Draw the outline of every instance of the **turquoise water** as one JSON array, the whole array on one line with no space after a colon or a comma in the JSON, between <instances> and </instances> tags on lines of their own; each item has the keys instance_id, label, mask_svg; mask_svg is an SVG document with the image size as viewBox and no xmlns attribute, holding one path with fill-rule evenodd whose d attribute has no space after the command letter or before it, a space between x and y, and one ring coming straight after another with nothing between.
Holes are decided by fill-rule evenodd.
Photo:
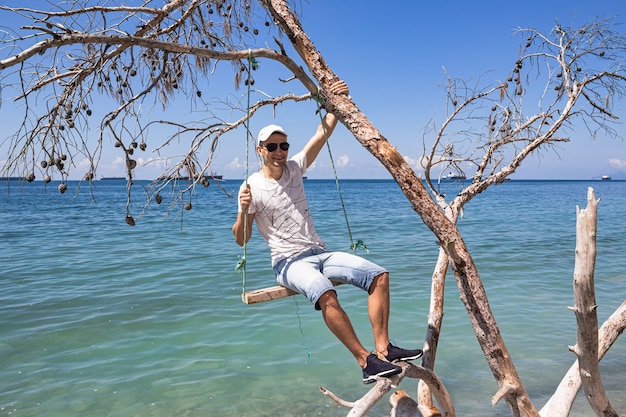
<instances>
[{"instance_id":1,"label":"turquoise water","mask_svg":"<svg viewBox=\"0 0 626 417\"><path fill-rule=\"evenodd\" d=\"M68 194L60 195L53 186L36 183L0 188L0 358L0 416L340 416L348 414L318 392L320 385L351 401L366 393L359 370L349 353L337 342L305 299L298 296L248 307L241 302L242 278L234 269L242 250L233 242L230 230L237 204L214 185L196 192L192 211L170 211L168 195L161 206L152 205L134 228L125 225L125 182L99 181L92 190L83 185L75 197L77 183L70 183ZM538 407L542 406L575 358L566 347L576 342L575 316L566 307L572 305L576 205L586 207L587 186L593 186L600 201L596 288L601 322L626 298L626 181L511 181L484 192L468 205L459 226L478 266L504 339L527 389ZM393 181L342 181L342 190L354 239L363 239L371 252L363 255L389 268L392 279L391 336L397 343L409 347L422 345L428 311L430 276L437 257L436 239L413 211ZM510 416L504 403L491 408L490 399L497 389L471 328L451 275L446 290L446 307L436 371L454 398L458 416ZM347 249L349 240L334 181L307 180L307 189L318 230L331 249ZM616 410L626 414L626 341L621 337L601 363L605 387ZM257 233L248 247L247 289L274 285L268 251ZM363 293L353 288L339 287L339 295L365 345L372 346ZM593 416L589 407L579 398L572 416ZM370 414L376 416L389 415L390 406L385 399ZM135 215L141 210L142 187L135 187ZM240 181L222 182L225 191L234 193ZM405 379L401 387L413 393L417 382ZM458 184L447 184L449 194L458 192Z\"/></svg>"}]
</instances>

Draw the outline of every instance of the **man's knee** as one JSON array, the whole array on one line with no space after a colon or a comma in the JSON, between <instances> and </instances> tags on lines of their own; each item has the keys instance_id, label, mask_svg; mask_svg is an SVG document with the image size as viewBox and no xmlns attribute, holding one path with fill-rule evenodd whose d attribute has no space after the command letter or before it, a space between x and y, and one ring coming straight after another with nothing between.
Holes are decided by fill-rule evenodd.
<instances>
[{"instance_id":1,"label":"man's knee","mask_svg":"<svg viewBox=\"0 0 626 417\"><path fill-rule=\"evenodd\" d=\"M382 288L387 289L389 288L389 274L388 272L384 272L374 277L370 285L368 293L371 294L378 288Z\"/></svg>"},{"instance_id":2,"label":"man's knee","mask_svg":"<svg viewBox=\"0 0 626 417\"><path fill-rule=\"evenodd\" d=\"M338 301L336 291L333 289L329 289L320 296L315 304L315 309L325 311L327 307L334 304L338 304Z\"/></svg>"}]
</instances>

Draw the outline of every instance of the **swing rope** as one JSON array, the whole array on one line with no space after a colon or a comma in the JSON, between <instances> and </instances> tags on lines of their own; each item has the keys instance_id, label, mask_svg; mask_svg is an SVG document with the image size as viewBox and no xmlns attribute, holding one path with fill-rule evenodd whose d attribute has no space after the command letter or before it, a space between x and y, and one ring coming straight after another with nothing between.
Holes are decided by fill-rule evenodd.
<instances>
[{"instance_id":1,"label":"swing rope","mask_svg":"<svg viewBox=\"0 0 626 417\"><path fill-rule=\"evenodd\" d=\"M252 141L252 136L249 124L251 108L251 71L258 67L258 63L252 55L252 51L249 49L247 71L248 79L246 80L247 90L247 116L244 125L246 129L246 144L245 153L246 157L245 172L245 178L244 182L246 187L248 187L250 142ZM244 211L243 252L237 265L236 270L242 272L242 300L244 300L246 291L246 277L247 279L246 265L248 226L247 211Z\"/></svg>"},{"instance_id":2,"label":"swing rope","mask_svg":"<svg viewBox=\"0 0 626 417\"><path fill-rule=\"evenodd\" d=\"M336 168L332 154L328 135L322 114L323 105L325 100L323 95L318 87L318 94L313 96L313 97L317 103L317 109L316 113L318 113L325 138L325 141L329 156L340 201L343 212L350 241L350 249L356 254L357 249L361 248L368 252L369 252L363 241L361 240L354 241L349 221L346 207L344 201Z\"/></svg>"}]
</instances>

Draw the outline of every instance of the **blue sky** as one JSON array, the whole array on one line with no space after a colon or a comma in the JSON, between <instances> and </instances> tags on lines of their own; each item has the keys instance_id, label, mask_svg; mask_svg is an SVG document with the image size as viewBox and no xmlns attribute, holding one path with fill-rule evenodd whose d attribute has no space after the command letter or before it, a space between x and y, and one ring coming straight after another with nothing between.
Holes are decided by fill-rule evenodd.
<instances>
[{"instance_id":1,"label":"blue sky","mask_svg":"<svg viewBox=\"0 0 626 417\"><path fill-rule=\"evenodd\" d=\"M553 0L517 2L455 0L446 2L398 1L394 2L316 0L300 3L301 22L333 71L348 83L354 101L389 141L409 160L418 160L422 152L423 127L432 119L441 121L445 112L444 67L452 77L473 78L484 76L488 81L503 79L516 59L521 37L512 35L517 27L531 27L548 32L557 20L564 26L583 25L595 17L613 17L621 32L626 30L626 2L619 0L584 1L580 0ZM571 135L572 141L538 157L527 159L513 178L585 179L626 171L626 145L623 141L601 136L593 142L581 128ZM343 126L339 126L331 140L333 155L340 178L391 178L382 165L359 144ZM250 125L255 133L267 123L282 124L289 133L289 140L296 149L302 146L314 131L319 121L314 103L279 106L274 116L270 111L262 112ZM227 178L243 178L245 159L245 132L239 132L221 144L212 167ZM289 76L285 70L272 63L261 61L255 87L274 95L289 90L295 93L305 93L298 83L279 87L275 78ZM109 143L97 175L123 175L120 156ZM221 79L207 80L210 91L226 91L234 97L241 97L243 91L232 91L232 76L223 65L216 73ZM332 178L328 154L323 152L308 174L310 178ZM6 133L17 117L5 91L0 116ZM141 164L154 157L147 153L141 160L137 175L142 178L154 178L162 167L159 163ZM177 100L172 110L188 116L194 110L183 100ZM626 118L626 99L614 106L622 124ZM618 125L616 130L626 138L626 126ZM6 148L1 146L0 163L6 158ZM7 26L6 16L0 14L0 24ZM146 118L158 116L146 113ZM7 3L22 4L16 0Z\"/></svg>"}]
</instances>

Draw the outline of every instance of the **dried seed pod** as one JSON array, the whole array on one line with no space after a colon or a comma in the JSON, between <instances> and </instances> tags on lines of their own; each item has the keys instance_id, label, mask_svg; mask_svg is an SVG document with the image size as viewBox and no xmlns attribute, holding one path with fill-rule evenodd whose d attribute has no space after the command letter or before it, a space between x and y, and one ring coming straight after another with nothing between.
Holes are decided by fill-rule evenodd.
<instances>
[{"instance_id":1,"label":"dried seed pod","mask_svg":"<svg viewBox=\"0 0 626 417\"><path fill-rule=\"evenodd\" d=\"M192 209L192 204L193 203L189 202L185 204L185 210L189 211L190 210Z\"/></svg>"},{"instance_id":2,"label":"dried seed pod","mask_svg":"<svg viewBox=\"0 0 626 417\"><path fill-rule=\"evenodd\" d=\"M47 175L45 175L43 181L44 179L44 183L50 183L51 181L51 177Z\"/></svg>"},{"instance_id":3,"label":"dried seed pod","mask_svg":"<svg viewBox=\"0 0 626 417\"><path fill-rule=\"evenodd\" d=\"M87 181L92 181L94 178L94 174L91 172L89 172L85 174L84 179Z\"/></svg>"},{"instance_id":4,"label":"dried seed pod","mask_svg":"<svg viewBox=\"0 0 626 417\"><path fill-rule=\"evenodd\" d=\"M41 167L45 169L48 165L48 162L44 160L40 162Z\"/></svg>"},{"instance_id":5,"label":"dried seed pod","mask_svg":"<svg viewBox=\"0 0 626 417\"><path fill-rule=\"evenodd\" d=\"M64 183L62 183L58 185L58 191L62 194L64 194L67 190L67 185Z\"/></svg>"},{"instance_id":6,"label":"dried seed pod","mask_svg":"<svg viewBox=\"0 0 626 417\"><path fill-rule=\"evenodd\" d=\"M139 146L139 148L143 151L145 151L147 146L145 142L144 144L143 141Z\"/></svg>"},{"instance_id":7,"label":"dried seed pod","mask_svg":"<svg viewBox=\"0 0 626 417\"><path fill-rule=\"evenodd\" d=\"M155 200L157 204L161 204L162 200L162 196L159 194L158 193L155 197Z\"/></svg>"},{"instance_id":8,"label":"dried seed pod","mask_svg":"<svg viewBox=\"0 0 626 417\"><path fill-rule=\"evenodd\" d=\"M201 185L206 188L207 187L209 186L209 181L207 177L205 176L203 176L200 181Z\"/></svg>"},{"instance_id":9,"label":"dried seed pod","mask_svg":"<svg viewBox=\"0 0 626 417\"><path fill-rule=\"evenodd\" d=\"M27 182L29 182L29 183L35 180L35 174L33 173L29 173L26 177Z\"/></svg>"},{"instance_id":10,"label":"dried seed pod","mask_svg":"<svg viewBox=\"0 0 626 417\"><path fill-rule=\"evenodd\" d=\"M130 226L135 226L135 221L133 217L129 214L128 214L125 219L125 222Z\"/></svg>"},{"instance_id":11,"label":"dried seed pod","mask_svg":"<svg viewBox=\"0 0 626 417\"><path fill-rule=\"evenodd\" d=\"M127 163L129 169L135 169L137 164L136 160L133 159L129 159Z\"/></svg>"}]
</instances>

